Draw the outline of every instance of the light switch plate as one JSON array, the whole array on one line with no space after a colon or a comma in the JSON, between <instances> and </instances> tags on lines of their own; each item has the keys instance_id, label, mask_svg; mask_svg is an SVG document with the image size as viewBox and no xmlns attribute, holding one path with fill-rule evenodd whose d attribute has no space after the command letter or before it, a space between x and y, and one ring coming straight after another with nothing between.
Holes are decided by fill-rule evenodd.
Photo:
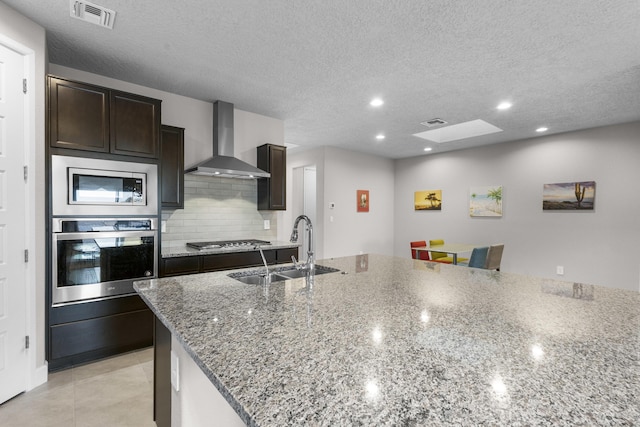
<instances>
[{"instance_id":1,"label":"light switch plate","mask_svg":"<svg viewBox=\"0 0 640 427\"><path fill-rule=\"evenodd\" d=\"M269 230L270 228L270 220L264 220L264 230Z\"/></svg>"},{"instance_id":2,"label":"light switch plate","mask_svg":"<svg viewBox=\"0 0 640 427\"><path fill-rule=\"evenodd\" d=\"M562 266L557 266L556 274L559 275L564 275L564 267Z\"/></svg>"}]
</instances>

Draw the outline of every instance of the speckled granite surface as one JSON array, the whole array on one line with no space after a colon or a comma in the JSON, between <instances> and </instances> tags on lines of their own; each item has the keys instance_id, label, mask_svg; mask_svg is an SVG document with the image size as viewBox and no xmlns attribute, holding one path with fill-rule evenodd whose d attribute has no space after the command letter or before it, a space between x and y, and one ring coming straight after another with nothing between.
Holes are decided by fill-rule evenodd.
<instances>
[{"instance_id":1,"label":"speckled granite surface","mask_svg":"<svg viewBox=\"0 0 640 427\"><path fill-rule=\"evenodd\" d=\"M136 282L137 291L178 339L247 424L260 426L437 425L527 426L532 425L638 425L640 421L640 293L377 255L366 255L318 262L347 272L315 276L312 291L305 290L306 278L274 283L267 288L239 283L221 272Z\"/></svg>"},{"instance_id":2,"label":"speckled granite surface","mask_svg":"<svg viewBox=\"0 0 640 427\"><path fill-rule=\"evenodd\" d=\"M192 256L213 254L230 253L252 251L256 249L246 247L228 248L217 248L201 250L196 249L182 245L184 246L172 247L162 247L161 252L161 256L165 258L187 256ZM293 243L281 241L272 241L270 245L264 245L262 246L264 250L300 247L300 243Z\"/></svg>"}]
</instances>

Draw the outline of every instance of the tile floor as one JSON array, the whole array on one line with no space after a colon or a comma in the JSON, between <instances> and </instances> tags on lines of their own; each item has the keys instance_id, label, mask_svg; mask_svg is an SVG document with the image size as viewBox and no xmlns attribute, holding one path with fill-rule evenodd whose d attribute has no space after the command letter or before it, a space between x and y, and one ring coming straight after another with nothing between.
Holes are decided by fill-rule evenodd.
<instances>
[{"instance_id":1,"label":"tile floor","mask_svg":"<svg viewBox=\"0 0 640 427\"><path fill-rule=\"evenodd\" d=\"M22 394L0 405L0 426L5 427L98 427L156 427L153 418L153 348L148 348L61 371L49 374L48 382L28 392Z\"/></svg>"}]
</instances>

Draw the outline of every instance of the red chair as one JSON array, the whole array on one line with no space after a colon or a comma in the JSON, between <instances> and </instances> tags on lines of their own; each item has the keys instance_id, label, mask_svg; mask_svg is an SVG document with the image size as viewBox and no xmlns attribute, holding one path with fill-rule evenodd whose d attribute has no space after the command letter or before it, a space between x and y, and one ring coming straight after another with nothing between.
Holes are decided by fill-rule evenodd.
<instances>
[{"instance_id":1,"label":"red chair","mask_svg":"<svg viewBox=\"0 0 640 427\"><path fill-rule=\"evenodd\" d=\"M424 241L416 241L410 242L411 252L413 260L414 259L418 259L428 261L430 260L429 253L429 252L425 250L419 251L412 248L421 247L425 247L427 246L426 241L422 240Z\"/></svg>"}]
</instances>

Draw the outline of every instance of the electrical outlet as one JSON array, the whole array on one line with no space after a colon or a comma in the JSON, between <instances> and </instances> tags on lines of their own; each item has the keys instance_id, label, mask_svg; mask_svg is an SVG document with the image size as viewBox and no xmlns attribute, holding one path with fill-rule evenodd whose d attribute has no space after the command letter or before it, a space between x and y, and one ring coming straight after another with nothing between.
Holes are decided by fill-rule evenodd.
<instances>
[{"instance_id":1,"label":"electrical outlet","mask_svg":"<svg viewBox=\"0 0 640 427\"><path fill-rule=\"evenodd\" d=\"M270 228L270 220L264 220L264 230L269 230Z\"/></svg>"},{"instance_id":2,"label":"electrical outlet","mask_svg":"<svg viewBox=\"0 0 640 427\"><path fill-rule=\"evenodd\" d=\"M161 232L166 232L167 221L166 220L162 220L164 221L161 221Z\"/></svg>"},{"instance_id":3,"label":"electrical outlet","mask_svg":"<svg viewBox=\"0 0 640 427\"><path fill-rule=\"evenodd\" d=\"M177 355L172 351L170 353L170 374L171 372L170 381L172 386L175 391L179 392L180 390L179 383L180 385L179 368L179 359Z\"/></svg>"},{"instance_id":4,"label":"electrical outlet","mask_svg":"<svg viewBox=\"0 0 640 427\"><path fill-rule=\"evenodd\" d=\"M556 269L556 274L559 275L564 275L564 267L562 266L557 266Z\"/></svg>"}]
</instances>

